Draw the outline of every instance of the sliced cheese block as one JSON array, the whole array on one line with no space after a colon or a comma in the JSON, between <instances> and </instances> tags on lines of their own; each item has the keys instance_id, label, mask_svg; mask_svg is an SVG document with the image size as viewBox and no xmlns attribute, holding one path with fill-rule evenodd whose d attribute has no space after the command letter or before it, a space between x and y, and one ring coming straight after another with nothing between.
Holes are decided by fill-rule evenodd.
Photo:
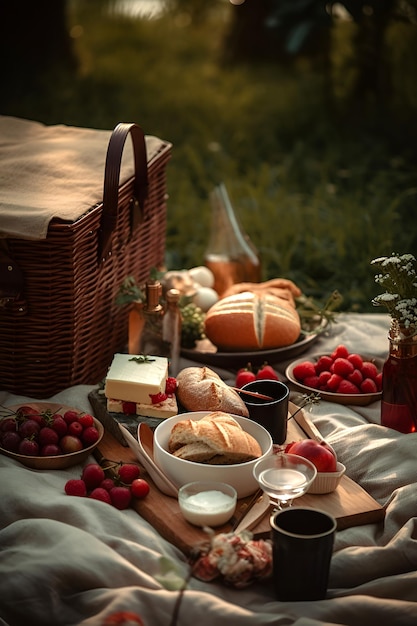
<instances>
[{"instance_id":1,"label":"sliced cheese block","mask_svg":"<svg viewBox=\"0 0 417 626\"><path fill-rule=\"evenodd\" d=\"M106 378L104 391L106 398L122 398L123 400L142 404L151 405L152 403L150 396L156 394L165 392L165 387L168 374L168 360L166 357L152 356L147 357L149 360L140 363L141 355L122 354L116 353L114 357Z\"/></svg>"},{"instance_id":2,"label":"sliced cheese block","mask_svg":"<svg viewBox=\"0 0 417 626\"><path fill-rule=\"evenodd\" d=\"M126 402L115 399L107 399L107 409L109 412L118 413L134 414L146 417L167 418L178 414L178 408L175 396L170 396L162 402L155 404L145 404Z\"/></svg>"}]
</instances>

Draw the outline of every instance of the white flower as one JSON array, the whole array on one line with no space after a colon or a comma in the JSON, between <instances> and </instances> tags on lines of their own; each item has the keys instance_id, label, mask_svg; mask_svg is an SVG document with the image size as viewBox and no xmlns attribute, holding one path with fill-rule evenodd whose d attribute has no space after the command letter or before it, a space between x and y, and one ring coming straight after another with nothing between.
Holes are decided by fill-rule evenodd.
<instances>
[{"instance_id":1,"label":"white flower","mask_svg":"<svg viewBox=\"0 0 417 626\"><path fill-rule=\"evenodd\" d=\"M401 255L393 254L389 257L380 257L371 261L371 265L377 265L382 272L375 275L375 282L385 288L385 292L375 297L371 302L376 306L385 305L393 319L397 319L400 325L407 328L412 327L417 327L417 266L415 257L408 253Z\"/></svg>"}]
</instances>

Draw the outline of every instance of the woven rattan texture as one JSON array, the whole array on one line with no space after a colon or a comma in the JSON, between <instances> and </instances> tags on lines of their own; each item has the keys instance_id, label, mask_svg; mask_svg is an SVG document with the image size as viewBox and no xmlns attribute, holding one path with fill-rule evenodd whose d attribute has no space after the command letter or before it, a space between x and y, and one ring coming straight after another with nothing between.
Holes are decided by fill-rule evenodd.
<instances>
[{"instance_id":1,"label":"woven rattan texture","mask_svg":"<svg viewBox=\"0 0 417 626\"><path fill-rule=\"evenodd\" d=\"M26 314L19 315L19 302L11 309L0 309L0 389L35 398L47 398L68 387L77 384L95 384L104 378L115 352L124 350L127 342L128 324L127 320L128 310L115 304L115 298L125 276L134 276L139 283L146 280L152 267L161 267L164 263L166 223L166 165L170 155L170 144L163 144L159 153L148 165L148 195L145 204L144 219L131 237L130 219L133 178L123 185L119 193L117 226L113 233L112 255L102 263L98 259L98 233L103 205L96 206L74 223L51 222L47 239L43 241L7 240L10 254L18 264L25 277L24 303L27 307Z\"/></svg>"}]
</instances>

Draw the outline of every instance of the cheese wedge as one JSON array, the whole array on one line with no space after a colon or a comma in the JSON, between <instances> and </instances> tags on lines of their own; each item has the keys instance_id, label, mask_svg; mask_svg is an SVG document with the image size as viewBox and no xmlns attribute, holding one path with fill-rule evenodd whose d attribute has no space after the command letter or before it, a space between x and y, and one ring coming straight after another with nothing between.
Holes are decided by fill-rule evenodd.
<instances>
[{"instance_id":1,"label":"cheese wedge","mask_svg":"<svg viewBox=\"0 0 417 626\"><path fill-rule=\"evenodd\" d=\"M144 361L142 356L136 355L116 353L114 357L106 378L104 391L106 398L121 398L125 401L134 402L140 404L152 405L151 395L165 392L166 381L168 376L168 360L166 357L150 356Z\"/></svg>"},{"instance_id":2,"label":"cheese wedge","mask_svg":"<svg viewBox=\"0 0 417 626\"><path fill-rule=\"evenodd\" d=\"M166 418L171 417L178 414L178 408L175 396L170 396L162 402L155 404L145 404L135 403L114 399L107 399L107 411L115 413L122 413L147 417Z\"/></svg>"}]
</instances>

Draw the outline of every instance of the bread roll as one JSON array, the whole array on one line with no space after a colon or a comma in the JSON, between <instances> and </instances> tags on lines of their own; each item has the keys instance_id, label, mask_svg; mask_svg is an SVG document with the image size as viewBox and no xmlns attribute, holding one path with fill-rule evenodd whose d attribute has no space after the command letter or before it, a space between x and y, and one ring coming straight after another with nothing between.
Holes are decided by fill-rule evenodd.
<instances>
[{"instance_id":1,"label":"bread roll","mask_svg":"<svg viewBox=\"0 0 417 626\"><path fill-rule=\"evenodd\" d=\"M263 293L268 293L289 301L295 306L295 298L299 297L303 294L300 289L293 281L282 278L277 278L259 283L243 282L245 283L238 283L231 286L222 294L222 298L244 292Z\"/></svg>"},{"instance_id":2,"label":"bread roll","mask_svg":"<svg viewBox=\"0 0 417 626\"><path fill-rule=\"evenodd\" d=\"M177 377L177 399L182 406L189 411L223 411L248 418L249 412L244 402L239 395L224 382L217 373L206 367L188 367L180 371Z\"/></svg>"},{"instance_id":3,"label":"bread roll","mask_svg":"<svg viewBox=\"0 0 417 626\"><path fill-rule=\"evenodd\" d=\"M259 457L263 453L257 440L241 428L240 424L229 415L223 412L216 411L197 421L188 419L177 422L172 429L168 445L169 451L178 457L190 461L214 464L232 464L245 462Z\"/></svg>"},{"instance_id":4,"label":"bread roll","mask_svg":"<svg viewBox=\"0 0 417 626\"><path fill-rule=\"evenodd\" d=\"M205 322L205 333L214 345L224 351L251 351L271 349L292 345L298 338L301 331L300 319L294 305L288 300L267 293L246 291L223 298L210 308L206 315Z\"/></svg>"}]
</instances>

